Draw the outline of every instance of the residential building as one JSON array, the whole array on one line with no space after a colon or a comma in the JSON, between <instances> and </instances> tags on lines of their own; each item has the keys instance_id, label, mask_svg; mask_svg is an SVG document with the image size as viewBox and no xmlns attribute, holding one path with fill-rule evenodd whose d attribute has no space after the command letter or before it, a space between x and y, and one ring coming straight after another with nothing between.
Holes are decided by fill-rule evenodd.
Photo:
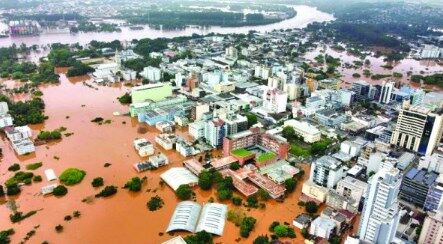
<instances>
[{"instance_id":1,"label":"residential building","mask_svg":"<svg viewBox=\"0 0 443 244\"><path fill-rule=\"evenodd\" d=\"M443 206L443 176L441 173L439 177L440 178L437 178L436 182L430 187L425 200L423 209L426 211L435 211L441 207Z\"/></svg>"},{"instance_id":2,"label":"residential building","mask_svg":"<svg viewBox=\"0 0 443 244\"><path fill-rule=\"evenodd\" d=\"M359 233L360 239L371 243L390 244L395 236L396 231L399 221L400 216L399 211L398 201L397 197L400 190L401 179L401 175L398 169L391 167L384 167L368 180L369 186L366 196L360 222Z\"/></svg>"},{"instance_id":3,"label":"residential building","mask_svg":"<svg viewBox=\"0 0 443 244\"><path fill-rule=\"evenodd\" d=\"M336 189L337 193L343 196L348 197L352 199L356 202L358 203L362 201L367 192L368 187L367 183L352 177L348 176L347 176L341 180L337 183L337 187Z\"/></svg>"},{"instance_id":4,"label":"residential building","mask_svg":"<svg viewBox=\"0 0 443 244\"><path fill-rule=\"evenodd\" d=\"M428 216L425 219L420 236L418 242L420 244L443 244L443 207L440 208L440 209L435 212L430 212Z\"/></svg>"},{"instance_id":5,"label":"residential building","mask_svg":"<svg viewBox=\"0 0 443 244\"><path fill-rule=\"evenodd\" d=\"M223 120L225 122L226 128L226 134L227 136L238 133L244 131L248 129L248 121L246 116L243 116L238 114L230 113L231 114L227 114Z\"/></svg>"},{"instance_id":6,"label":"residential building","mask_svg":"<svg viewBox=\"0 0 443 244\"><path fill-rule=\"evenodd\" d=\"M430 189L434 184L439 175L432 171L428 171L424 169L419 170L416 168L411 168L405 175L402 182L401 189L399 195L400 199L405 201L418 207L423 208L427 196Z\"/></svg>"},{"instance_id":7,"label":"residential building","mask_svg":"<svg viewBox=\"0 0 443 244\"><path fill-rule=\"evenodd\" d=\"M133 143L135 148L138 152L139 156L144 157L149 156L154 154L154 148L152 144L147 139L143 138L139 139L135 139Z\"/></svg>"},{"instance_id":8,"label":"residential building","mask_svg":"<svg viewBox=\"0 0 443 244\"><path fill-rule=\"evenodd\" d=\"M203 115L204 114L210 111L209 104L205 103L198 103L196 104L191 109L191 120L194 121L199 121L202 119Z\"/></svg>"},{"instance_id":9,"label":"residential building","mask_svg":"<svg viewBox=\"0 0 443 244\"><path fill-rule=\"evenodd\" d=\"M307 122L304 122L292 119L293 120L288 120L284 122L284 127L289 126L293 128L296 134L302 137L305 142L309 143L313 143L320 140L321 138L321 133L316 127L312 125Z\"/></svg>"},{"instance_id":10,"label":"residential building","mask_svg":"<svg viewBox=\"0 0 443 244\"><path fill-rule=\"evenodd\" d=\"M309 234L319 237L323 238L328 239L332 236L331 235L335 234L336 230L337 227L335 222L331 219L327 217L321 216L320 216L313 220L312 222L309 229Z\"/></svg>"},{"instance_id":11,"label":"residential building","mask_svg":"<svg viewBox=\"0 0 443 244\"><path fill-rule=\"evenodd\" d=\"M13 119L11 115L9 114L4 114L0 115L0 129L11 126L13 126Z\"/></svg>"},{"instance_id":12,"label":"residential building","mask_svg":"<svg viewBox=\"0 0 443 244\"><path fill-rule=\"evenodd\" d=\"M0 116L3 115L8 114L9 110L8 104L5 102L0 102Z\"/></svg>"},{"instance_id":13,"label":"residential building","mask_svg":"<svg viewBox=\"0 0 443 244\"><path fill-rule=\"evenodd\" d=\"M340 145L340 151L349 155L352 157L355 157L359 155L362 148L362 145L359 144L351 141L343 141Z\"/></svg>"},{"instance_id":14,"label":"residential building","mask_svg":"<svg viewBox=\"0 0 443 244\"><path fill-rule=\"evenodd\" d=\"M224 121L220 119L217 118L212 120L205 123L205 135L204 137L209 144L214 147L219 147L223 145L223 139L226 135L226 125Z\"/></svg>"},{"instance_id":15,"label":"residential building","mask_svg":"<svg viewBox=\"0 0 443 244\"><path fill-rule=\"evenodd\" d=\"M140 76L150 81L154 81L156 82L161 80L161 71L160 69L156 67L148 66L149 67L145 67L141 73L140 71Z\"/></svg>"},{"instance_id":16,"label":"residential building","mask_svg":"<svg viewBox=\"0 0 443 244\"><path fill-rule=\"evenodd\" d=\"M382 103L389 104L389 103L391 100L391 98L395 83L392 81L384 81L382 85L381 91L379 99L379 102Z\"/></svg>"},{"instance_id":17,"label":"residential building","mask_svg":"<svg viewBox=\"0 0 443 244\"><path fill-rule=\"evenodd\" d=\"M347 115L345 114L343 110L338 109L323 109L321 110L320 110L315 113L315 117L319 124L329 127L336 127L341 126L339 125L347 120Z\"/></svg>"},{"instance_id":18,"label":"residential building","mask_svg":"<svg viewBox=\"0 0 443 244\"><path fill-rule=\"evenodd\" d=\"M197 121L199 122L190 123L188 127L188 131L191 136L196 140L200 139L205 137L205 128L206 122L204 121Z\"/></svg>"},{"instance_id":19,"label":"residential building","mask_svg":"<svg viewBox=\"0 0 443 244\"><path fill-rule=\"evenodd\" d=\"M311 168L310 176L310 180L318 185L329 188L333 188L337 183L344 175L344 167L341 162L334 158L330 156L322 156L322 157L313 162Z\"/></svg>"},{"instance_id":20,"label":"residential building","mask_svg":"<svg viewBox=\"0 0 443 244\"><path fill-rule=\"evenodd\" d=\"M358 80L358 81L353 82L351 90L354 92L356 101L357 100L368 99L369 92L371 85L365 81L362 80Z\"/></svg>"},{"instance_id":21,"label":"residential building","mask_svg":"<svg viewBox=\"0 0 443 244\"><path fill-rule=\"evenodd\" d=\"M226 48L225 53L225 58L235 60L239 59L238 58L238 50L233 46L229 46L231 47Z\"/></svg>"},{"instance_id":22,"label":"residential building","mask_svg":"<svg viewBox=\"0 0 443 244\"><path fill-rule=\"evenodd\" d=\"M314 199L319 202L325 202L326 199L328 194L328 189L324 187L318 185L311 181L305 181L303 184L302 189L302 193L308 197Z\"/></svg>"},{"instance_id":23,"label":"residential building","mask_svg":"<svg viewBox=\"0 0 443 244\"><path fill-rule=\"evenodd\" d=\"M276 89L265 88L263 92L263 97L262 95L263 101L263 107L271 113L280 113L286 111L286 108L288 97L287 93L281 91Z\"/></svg>"},{"instance_id":24,"label":"residential building","mask_svg":"<svg viewBox=\"0 0 443 244\"><path fill-rule=\"evenodd\" d=\"M434 154L424 156L420 158L418 168L421 169L427 169L430 171L434 171L440 174L443 174L443 153L439 151L437 151L433 153Z\"/></svg>"},{"instance_id":25,"label":"residential building","mask_svg":"<svg viewBox=\"0 0 443 244\"><path fill-rule=\"evenodd\" d=\"M435 111L419 105L411 107L408 102L405 102L398 116L396 127L392 134L391 140L391 144L408 149L422 155L430 155L439 144L442 137L443 129L443 109L433 110Z\"/></svg>"}]
</instances>

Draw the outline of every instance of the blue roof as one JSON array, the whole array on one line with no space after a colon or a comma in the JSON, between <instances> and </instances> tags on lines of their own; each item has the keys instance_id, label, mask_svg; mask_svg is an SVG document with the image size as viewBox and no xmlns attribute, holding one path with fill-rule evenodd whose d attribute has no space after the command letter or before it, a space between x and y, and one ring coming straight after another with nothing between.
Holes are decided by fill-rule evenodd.
<instances>
[{"instance_id":1,"label":"blue roof","mask_svg":"<svg viewBox=\"0 0 443 244\"><path fill-rule=\"evenodd\" d=\"M428 172L427 170L423 169L419 170L416 168L410 168L412 169L408 171L406 175L407 178L420 183L427 186L430 186L435 182L439 175L435 172L432 171Z\"/></svg>"}]
</instances>

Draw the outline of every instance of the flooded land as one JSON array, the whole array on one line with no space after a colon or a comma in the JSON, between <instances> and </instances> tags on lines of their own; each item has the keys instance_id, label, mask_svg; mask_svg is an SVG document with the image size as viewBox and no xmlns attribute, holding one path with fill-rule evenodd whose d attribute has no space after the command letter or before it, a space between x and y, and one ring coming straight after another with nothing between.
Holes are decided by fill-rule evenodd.
<instances>
[{"instance_id":1,"label":"flooded land","mask_svg":"<svg viewBox=\"0 0 443 244\"><path fill-rule=\"evenodd\" d=\"M19 163L23 168L29 163L42 162L43 166L33 172L44 177L43 181L22 187L22 193L17 197L5 198L0 206L0 219L7 220L11 211L5 201L15 201L19 211L24 212L39 210L36 214L18 223L12 224L8 221L0 221L0 229L14 228L16 233L11 236L12 243L19 243L35 226L39 226L35 235L31 237L30 243L40 243L44 241L51 243L158 243L172 238L165 231L178 200L172 189L165 185L161 186L159 175L170 167L181 166L184 159L175 150L166 151L156 146L156 152L162 152L169 157L171 165L152 171L137 174L131 165L142 160L133 148L132 141L138 137L144 137L153 142L156 134L161 133L152 127L147 127L147 134L138 134L138 127L146 127L128 116L113 116L114 112L126 113L129 108L120 104L116 99L130 89L122 85L111 87L95 85L89 77L79 77L68 79L61 73L60 84L52 85L44 85L40 87L46 105L45 114L49 116L45 123L32 126L34 135L41 130L52 130L62 126L67 128L66 132L74 134L46 145L37 146L36 153L18 158L4 137L2 138L3 158L0 164L1 177L7 179L12 173L6 169L13 163ZM260 234L269 234L268 227L274 221L292 223L293 218L305 210L297 205L301 192L302 181L307 180L307 173L298 184L295 192L290 194L282 203L271 200L266 203L266 209L248 209L242 207L246 213L257 219L257 225L248 239L239 239L239 243L249 243ZM86 176L80 184L68 187L68 193L65 197L45 196L40 195L41 187L51 184L44 176L44 170L53 168L58 176L65 168L76 167L86 171ZM91 182L94 177L104 177L104 185L114 185L119 187L117 194L106 199L92 198L101 190L92 188ZM227 222L223 236L215 239L216 243L235 243L240 229L231 222ZM144 184L141 192L133 193L121 188L133 176L146 177L148 182ZM165 202L164 208L151 213L146 206L147 200L158 194ZM197 202L202 203L207 202L211 196L216 200L215 191L204 191L195 187ZM113 120L110 124L99 125L90 121L97 117ZM64 217L74 211L80 211L82 216L65 222ZM297 239L287 239L292 243L301 243L302 235L297 231ZM60 224L64 226L63 233L58 233L53 229ZM177 134L186 136L187 128L177 129ZM309 172L309 165L300 165L305 172ZM9 86L14 86L14 81L1 81ZM236 208L228 201L229 209ZM94 199L91 201L81 202L86 198ZM105 162L112 165L104 168ZM92 85L87 87L83 82ZM176 234L187 235L185 232Z\"/></svg>"}]
</instances>

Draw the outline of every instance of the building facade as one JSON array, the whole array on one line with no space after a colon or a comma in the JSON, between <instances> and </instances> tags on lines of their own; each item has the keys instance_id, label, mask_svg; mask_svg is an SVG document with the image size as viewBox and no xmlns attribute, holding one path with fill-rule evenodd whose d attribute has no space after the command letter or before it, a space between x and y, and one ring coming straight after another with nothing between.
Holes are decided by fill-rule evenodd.
<instances>
[{"instance_id":1,"label":"building facade","mask_svg":"<svg viewBox=\"0 0 443 244\"><path fill-rule=\"evenodd\" d=\"M401 179L400 171L398 169L386 167L387 168L383 168L372 177L369 182L369 186L364 205L361 218L359 230L359 238L364 241L381 244L389 244L394 239L400 216L399 211L398 201L397 197L400 189Z\"/></svg>"},{"instance_id":2,"label":"building facade","mask_svg":"<svg viewBox=\"0 0 443 244\"><path fill-rule=\"evenodd\" d=\"M312 163L310 175L310 180L320 186L329 188L333 188L337 183L344 175L344 168L341 162L334 158L330 156L323 156Z\"/></svg>"},{"instance_id":3,"label":"building facade","mask_svg":"<svg viewBox=\"0 0 443 244\"><path fill-rule=\"evenodd\" d=\"M425 169L419 170L416 168L411 168L405 175L402 182L401 189L399 195L400 199L419 207L423 208L427 196L430 189L434 184L438 176L435 172L424 170Z\"/></svg>"},{"instance_id":4,"label":"building facade","mask_svg":"<svg viewBox=\"0 0 443 244\"><path fill-rule=\"evenodd\" d=\"M422 230L419 239L418 243L421 244L443 244L443 210L441 207L437 212L433 212L429 213L429 216L427 216L423 224Z\"/></svg>"},{"instance_id":5,"label":"building facade","mask_svg":"<svg viewBox=\"0 0 443 244\"><path fill-rule=\"evenodd\" d=\"M430 155L437 146L439 145L443 130L443 110L433 111L427 108L420 106L410 106L406 101L400 111L395 129L392 134L391 140L391 144L408 149L422 155Z\"/></svg>"}]
</instances>

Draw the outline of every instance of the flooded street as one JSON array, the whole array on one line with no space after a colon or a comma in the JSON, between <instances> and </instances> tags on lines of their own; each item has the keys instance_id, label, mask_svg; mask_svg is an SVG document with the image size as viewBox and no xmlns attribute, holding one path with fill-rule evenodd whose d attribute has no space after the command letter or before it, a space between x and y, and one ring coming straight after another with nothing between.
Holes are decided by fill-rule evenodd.
<instances>
[{"instance_id":1,"label":"flooded street","mask_svg":"<svg viewBox=\"0 0 443 244\"><path fill-rule=\"evenodd\" d=\"M184 158L174 151L164 151L157 147L155 151L164 153L169 157L170 165L157 170L138 174L132 169L132 164L142 160L132 146L132 141L137 137L145 137L153 142L155 135L159 133L155 128L149 127L147 133L143 135L137 134L138 122L126 116L112 116L113 112L127 113L128 107L120 105L116 98L130 89L124 86L91 88L81 83L86 80L95 87L96 85L87 77L68 79L62 73L60 85L42 85L43 98L46 104L46 114L50 118L42 125L31 126L35 135L41 130L53 130L62 126L67 128L66 132L74 134L59 141L37 147L35 154L18 158L4 138L2 142L4 156L0 165L0 175L4 181L12 175L7 169L12 163L19 163L25 171L25 165L41 161L44 165L33 172L44 177L42 182L22 187L22 193L17 197L1 200L16 200L18 210L25 213L32 210L40 210L37 214L18 223L12 224L9 220L10 211L4 203L0 207L0 229L14 228L16 232L11 238L13 243L19 243L35 226L39 226L34 236L30 238L30 243L40 243L44 241L51 243L159 243L171 238L165 231L178 200L171 188L159 185L159 175L170 167L181 166ZM266 209L254 209L247 213L257 219L257 225L248 240L242 239L239 243L249 243L260 234L269 234L268 227L273 221L290 222L302 209L297 205L301 190L301 181L296 190L282 203L278 203L273 200L268 201ZM80 184L68 187L69 193L63 197L48 196L44 197L40 194L41 187L55 183L46 181L43 171L52 167L58 176L65 168L77 167L86 171L86 176ZM90 204L81 201L99 192L90 185L94 177L103 177L106 185L114 185L119 187L118 193L110 198L102 199L94 199ZM139 193L132 193L120 188L133 176L148 177L147 182ZM223 237L217 237L214 242L223 243L234 243L239 236L239 228L228 221ZM158 194L165 202L164 208L151 213L146 206L147 200ZM215 191L202 191L195 187L198 203L207 202L211 196L215 198ZM98 125L89 121L97 117L113 120L111 124ZM74 218L68 222L63 219L77 210L81 212L81 218ZM57 233L53 228L59 224L64 225L63 233ZM187 135L187 128L177 130L176 134ZM294 243L301 241L301 236L298 232L297 238L290 241ZM304 165L305 172L309 172L309 165ZM111 163L110 167L104 167L104 163ZM234 208L229 201L229 208ZM178 233L184 235L188 233Z\"/></svg>"},{"instance_id":2,"label":"flooded street","mask_svg":"<svg viewBox=\"0 0 443 244\"><path fill-rule=\"evenodd\" d=\"M353 81L360 79L372 84L381 84L383 80L389 79L393 80L397 80L405 84L410 84L414 87L419 87L420 83L410 83L409 76L407 76L408 71L414 74L431 75L442 71L443 67L434 61L428 60L417 60L410 58L406 58L398 62L391 63L394 69L388 69L381 66L386 65L386 63L383 56L379 57L368 56L364 59L370 60L370 65L364 65L360 68L355 69L343 67L345 63L353 64L354 61L359 61L363 62L365 61L344 51L337 51L328 46L322 46L316 48L313 50L306 53L304 57L309 60L315 62L315 57L320 54L324 55L327 54L335 58L339 58L341 61L341 67L337 68L338 72L342 75L341 79L345 82L344 86L352 84ZM378 80L373 80L369 77L364 77L363 72L364 68L370 70L372 74L391 74L394 72L400 73L404 76L400 78L390 77ZM427 89L440 90L437 86L424 85L423 87ZM351 75L358 73L362 76L359 78L355 78Z\"/></svg>"},{"instance_id":3,"label":"flooded street","mask_svg":"<svg viewBox=\"0 0 443 244\"><path fill-rule=\"evenodd\" d=\"M331 21L335 18L330 14L322 12L313 7L302 5L297 5L293 8L298 12L295 17L273 24L257 26L231 27L210 26L208 27L188 27L184 29L170 30L162 30L151 28L146 25L143 30L133 30L128 27L121 27L122 32L93 32L73 34L66 33L62 34L44 34L37 36L9 37L5 38L0 38L0 47L10 46L15 43L17 46L24 42L27 46L36 45L40 46L54 43L63 43L67 44L78 43L82 45L87 44L93 40L109 42L115 40L126 41L130 41L134 39L149 38L153 39L162 37L171 38L181 36L190 36L193 34L205 35L211 33L225 34L234 33L241 33L245 34L252 30L262 32L271 31L275 29L304 28L310 23L317 22Z\"/></svg>"}]
</instances>

